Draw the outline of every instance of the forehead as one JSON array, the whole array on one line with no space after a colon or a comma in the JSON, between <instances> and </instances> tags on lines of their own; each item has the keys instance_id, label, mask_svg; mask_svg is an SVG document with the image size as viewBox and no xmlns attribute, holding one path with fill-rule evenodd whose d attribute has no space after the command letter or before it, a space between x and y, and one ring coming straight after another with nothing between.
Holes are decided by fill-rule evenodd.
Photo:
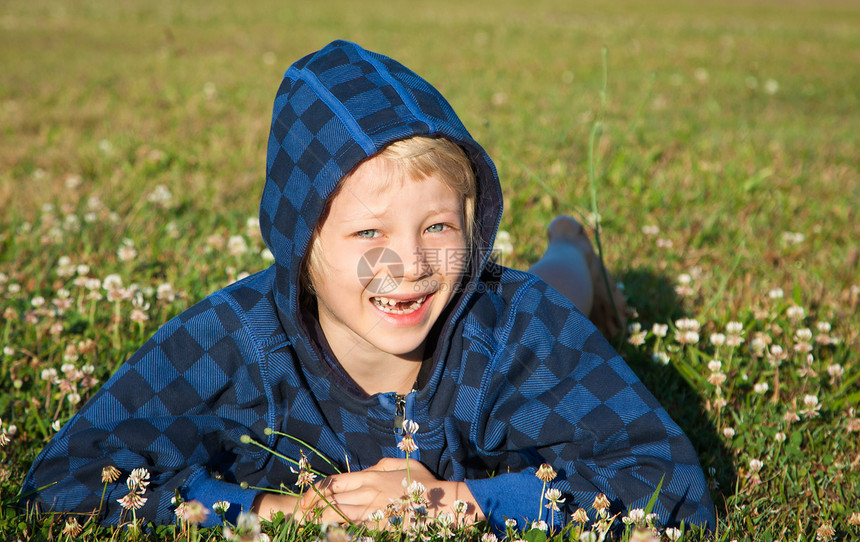
<instances>
[{"instance_id":1,"label":"forehead","mask_svg":"<svg viewBox=\"0 0 860 542\"><path fill-rule=\"evenodd\" d=\"M364 162L345 179L330 201L330 214L339 214L346 212L353 214L369 214L393 204L412 209L420 209L423 204L431 204L435 207L444 202L458 210L461 197L445 180L441 174L433 175L427 177L408 174L406 170L394 161L378 156Z\"/></svg>"}]
</instances>

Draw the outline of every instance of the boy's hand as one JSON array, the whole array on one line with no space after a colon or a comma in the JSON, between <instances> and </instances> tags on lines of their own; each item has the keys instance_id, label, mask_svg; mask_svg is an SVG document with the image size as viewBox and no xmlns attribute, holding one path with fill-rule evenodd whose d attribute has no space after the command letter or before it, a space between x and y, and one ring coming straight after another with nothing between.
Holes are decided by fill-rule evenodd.
<instances>
[{"instance_id":1,"label":"boy's hand","mask_svg":"<svg viewBox=\"0 0 860 542\"><path fill-rule=\"evenodd\" d=\"M387 505L400 499L406 492L402 482L407 478L407 459L385 458L375 465L362 471L330 476L315 485L319 493L309 488L301 498L267 494L259 498L255 506L262 517L269 518L275 511L281 511L287 516L309 516L322 523L336 522L345 523L345 518L352 522L374 524L367 518L377 510L384 510ZM425 488L427 514L432 517L442 512L455 513L451 505L458 500L468 503L465 518L485 519L465 483L438 480L428 469L415 460L409 460L409 479L422 483Z\"/></svg>"}]
</instances>

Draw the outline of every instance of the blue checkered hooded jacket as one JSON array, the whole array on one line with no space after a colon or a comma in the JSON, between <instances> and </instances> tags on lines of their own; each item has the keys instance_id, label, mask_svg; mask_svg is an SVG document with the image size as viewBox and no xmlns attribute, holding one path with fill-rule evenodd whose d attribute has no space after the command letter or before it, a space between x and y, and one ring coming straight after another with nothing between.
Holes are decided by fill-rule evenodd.
<instances>
[{"instance_id":1,"label":"blue checkered hooded jacket","mask_svg":"<svg viewBox=\"0 0 860 542\"><path fill-rule=\"evenodd\" d=\"M532 275L501 267L486 259L502 214L502 197L496 170L484 150L474 141L443 97L428 83L396 61L339 40L291 65L276 95L267 155L267 175L260 211L261 232L276 261L271 267L218 291L165 324L58 433L38 457L25 481L24 492L48 486L32 498L44 509L89 512L99 508L103 492L102 468L113 465L123 473L117 482L107 484L101 520L113 524L130 518L117 501L129 492L124 479L134 468L146 467L152 475L137 516L156 523L174 522L174 493L210 506L217 501L229 501L228 520L249 509L259 487L291 486L297 479L288 462L241 438L244 434L288 457L298 459L304 446L266 430L271 428L303 440L346 470L370 467L384 457L402 457L395 420L401 416L418 422L416 459L443 479L465 481L493 527L503 530L505 518L516 519L521 527L536 519L543 483L534 475L539 465L549 463L559 475L552 483L566 498L554 521L561 526L579 506L588 509L599 492L610 498L612 513L644 505L663 480L655 510L664 526L681 522L715 526L714 512L701 468L689 440L596 329L567 299ZM300 268L326 199L345 174L392 142L413 136L445 137L462 146L477 172L478 257L443 324L424 385L403 398L391 393L362 395L346 374L327 364L300 314ZM332 474L331 466L305 449L315 469ZM210 514L207 525L219 522L218 515Z\"/></svg>"}]
</instances>

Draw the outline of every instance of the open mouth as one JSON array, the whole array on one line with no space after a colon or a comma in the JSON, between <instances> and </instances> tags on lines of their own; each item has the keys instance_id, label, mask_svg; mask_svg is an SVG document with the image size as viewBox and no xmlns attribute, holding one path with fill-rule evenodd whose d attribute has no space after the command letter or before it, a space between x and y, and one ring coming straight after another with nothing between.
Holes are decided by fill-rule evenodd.
<instances>
[{"instance_id":1,"label":"open mouth","mask_svg":"<svg viewBox=\"0 0 860 542\"><path fill-rule=\"evenodd\" d=\"M380 296L372 297L371 300L375 307L383 312L391 314L409 314L419 310L430 295L425 295L419 298L410 300L402 301Z\"/></svg>"}]
</instances>

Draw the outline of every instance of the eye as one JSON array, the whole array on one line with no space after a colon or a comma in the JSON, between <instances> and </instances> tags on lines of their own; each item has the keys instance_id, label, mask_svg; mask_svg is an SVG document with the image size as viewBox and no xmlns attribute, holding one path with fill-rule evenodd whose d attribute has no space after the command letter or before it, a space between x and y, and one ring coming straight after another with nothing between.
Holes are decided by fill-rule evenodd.
<instances>
[{"instance_id":1,"label":"eye","mask_svg":"<svg viewBox=\"0 0 860 542\"><path fill-rule=\"evenodd\" d=\"M444 224L438 223L440 224L435 224L428 227L426 231L431 233L435 233L443 231L443 230L446 226Z\"/></svg>"},{"instance_id":2,"label":"eye","mask_svg":"<svg viewBox=\"0 0 860 542\"><path fill-rule=\"evenodd\" d=\"M363 238L369 239L377 237L380 233L374 229L369 229L367 230L362 230L355 233L356 236Z\"/></svg>"}]
</instances>

